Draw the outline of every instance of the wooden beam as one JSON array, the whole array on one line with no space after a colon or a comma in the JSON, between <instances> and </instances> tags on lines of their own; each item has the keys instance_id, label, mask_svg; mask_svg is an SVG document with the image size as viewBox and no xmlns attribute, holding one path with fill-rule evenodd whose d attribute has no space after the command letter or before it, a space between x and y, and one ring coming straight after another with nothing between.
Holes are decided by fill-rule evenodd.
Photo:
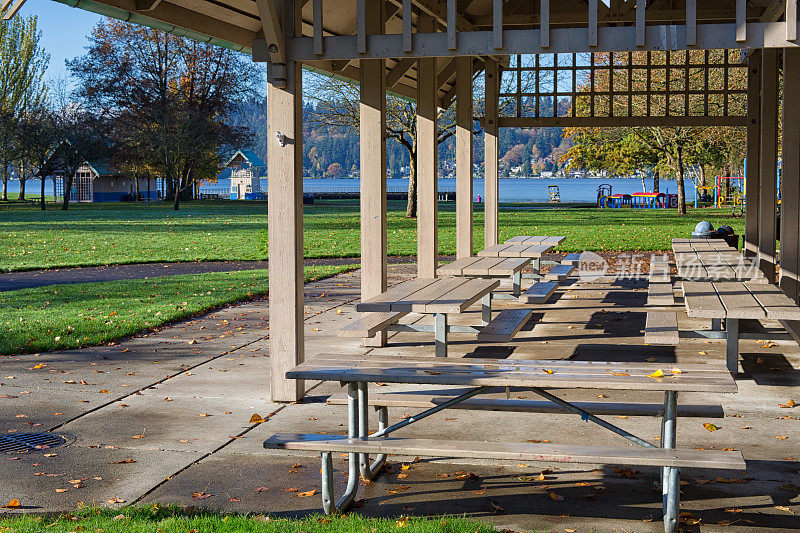
<instances>
[{"instance_id":1,"label":"wooden beam","mask_svg":"<svg viewBox=\"0 0 800 533\"><path fill-rule=\"evenodd\" d=\"M686 0L686 42L687 46L694 46L697 41L697 0Z\"/></svg>"},{"instance_id":2,"label":"wooden beam","mask_svg":"<svg viewBox=\"0 0 800 533\"><path fill-rule=\"evenodd\" d=\"M285 45L284 33L281 26L278 11L274 0L255 0L261 20L266 41L266 45L270 60L274 64L282 64L286 62Z\"/></svg>"},{"instance_id":3,"label":"wooden beam","mask_svg":"<svg viewBox=\"0 0 800 533\"><path fill-rule=\"evenodd\" d=\"M761 128L760 105L761 65L761 51L756 51L748 57L747 100L747 124L745 183L745 192L751 200L747 203L745 215L745 228L744 251L747 256L754 257L758 255L759 231L759 202L757 198L760 190L760 181L759 177L760 165L760 138Z\"/></svg>"},{"instance_id":4,"label":"wooden beam","mask_svg":"<svg viewBox=\"0 0 800 533\"><path fill-rule=\"evenodd\" d=\"M403 50L410 53L413 49L413 44L412 31L413 23L412 4L411 0L402 0L402 20L403 24L402 28L403 40Z\"/></svg>"},{"instance_id":5,"label":"wooden beam","mask_svg":"<svg viewBox=\"0 0 800 533\"><path fill-rule=\"evenodd\" d=\"M747 40L747 31L746 8L746 4L747 0L736 0L736 42L743 42Z\"/></svg>"},{"instance_id":6,"label":"wooden beam","mask_svg":"<svg viewBox=\"0 0 800 533\"><path fill-rule=\"evenodd\" d=\"M671 116L631 116L559 117L499 117L499 127L527 128L546 127L643 127L656 125L666 127L737 126L746 126L746 118L741 116Z\"/></svg>"},{"instance_id":7,"label":"wooden beam","mask_svg":"<svg viewBox=\"0 0 800 533\"><path fill-rule=\"evenodd\" d=\"M635 8L636 12L635 20L636 42L636 46L641 47L645 45L646 39L646 12L647 0L636 0L636 6Z\"/></svg>"},{"instance_id":8,"label":"wooden beam","mask_svg":"<svg viewBox=\"0 0 800 533\"><path fill-rule=\"evenodd\" d=\"M786 0L785 16L786 26L786 41L793 41L797 40L797 0Z\"/></svg>"},{"instance_id":9,"label":"wooden beam","mask_svg":"<svg viewBox=\"0 0 800 533\"><path fill-rule=\"evenodd\" d=\"M385 59L371 59L360 61L360 158L361 164L360 197L361 245L361 299L366 300L384 292L387 287L387 200L386 177L386 106ZM383 32L383 2L369 2L365 5L364 26L365 34L375 34ZM381 346L385 344L386 334L385 330L376 334L373 338L364 340L366 346Z\"/></svg>"},{"instance_id":10,"label":"wooden beam","mask_svg":"<svg viewBox=\"0 0 800 533\"><path fill-rule=\"evenodd\" d=\"M492 9L493 22L492 41L494 49L498 50L503 48L503 0L493 0Z\"/></svg>"},{"instance_id":11,"label":"wooden beam","mask_svg":"<svg viewBox=\"0 0 800 533\"><path fill-rule=\"evenodd\" d=\"M499 177L499 130L498 117L499 69L496 60L487 60L485 66L485 139L484 143L485 155L484 184L485 182L484 199L485 227L484 246L488 247L498 244L499 232L499 199L498 195Z\"/></svg>"},{"instance_id":12,"label":"wooden beam","mask_svg":"<svg viewBox=\"0 0 800 533\"><path fill-rule=\"evenodd\" d=\"M151 11L158 7L162 0L136 0L136 11Z\"/></svg>"},{"instance_id":13,"label":"wooden beam","mask_svg":"<svg viewBox=\"0 0 800 533\"><path fill-rule=\"evenodd\" d=\"M767 281L775 283L776 247L776 207L777 185L777 130L778 108L778 70L777 61L778 51L774 49L762 50L761 87L761 125L760 158L759 221L759 263Z\"/></svg>"},{"instance_id":14,"label":"wooden beam","mask_svg":"<svg viewBox=\"0 0 800 533\"><path fill-rule=\"evenodd\" d=\"M540 0L540 31L539 35L540 39L540 46L543 48L549 48L550 44L550 0Z\"/></svg>"},{"instance_id":15,"label":"wooden beam","mask_svg":"<svg viewBox=\"0 0 800 533\"><path fill-rule=\"evenodd\" d=\"M277 84L269 71L277 67L270 63L268 70L267 110L268 206L270 345L271 376L270 392L272 401L291 402L300 400L304 394L304 383L299 380L287 380L284 373L304 361L304 312L302 171L302 81L301 64L291 61L285 68L285 83ZM283 0L285 20L296 21L292 8L292 0ZM293 24L289 24L287 33L294 31Z\"/></svg>"},{"instance_id":16,"label":"wooden beam","mask_svg":"<svg viewBox=\"0 0 800 533\"><path fill-rule=\"evenodd\" d=\"M780 289L796 302L800 293L800 49L788 49L783 52L783 90L782 167L781 192L781 218Z\"/></svg>"},{"instance_id":17,"label":"wooden beam","mask_svg":"<svg viewBox=\"0 0 800 533\"><path fill-rule=\"evenodd\" d=\"M438 244L438 209L437 188L438 164L436 58L420 58L418 62L417 134L417 181L418 185L417 218L417 258L418 276L424 278L432 278L437 276ZM434 27L434 19L426 14L420 14L418 25L420 31L431 31Z\"/></svg>"},{"instance_id":18,"label":"wooden beam","mask_svg":"<svg viewBox=\"0 0 800 533\"><path fill-rule=\"evenodd\" d=\"M323 0L313 0L312 8L313 12L313 27L314 49L315 53L319 55L324 53L323 35L324 31L323 16Z\"/></svg>"},{"instance_id":19,"label":"wooden beam","mask_svg":"<svg viewBox=\"0 0 800 533\"><path fill-rule=\"evenodd\" d=\"M456 0L447 0L447 38L448 48L452 50L457 49L457 4Z\"/></svg>"},{"instance_id":20,"label":"wooden beam","mask_svg":"<svg viewBox=\"0 0 800 533\"><path fill-rule=\"evenodd\" d=\"M387 75L386 82L387 87L390 89L395 86L416 63L416 59L404 58L397 62Z\"/></svg>"},{"instance_id":21,"label":"wooden beam","mask_svg":"<svg viewBox=\"0 0 800 533\"><path fill-rule=\"evenodd\" d=\"M597 0L588 0L588 36L587 43L589 47L596 47L598 43L598 5Z\"/></svg>"},{"instance_id":22,"label":"wooden beam","mask_svg":"<svg viewBox=\"0 0 800 533\"><path fill-rule=\"evenodd\" d=\"M469 257L473 255L473 137L472 133L473 123L473 96L472 57L462 56L457 59L456 80L457 105L456 112L456 258Z\"/></svg>"},{"instance_id":23,"label":"wooden beam","mask_svg":"<svg viewBox=\"0 0 800 533\"><path fill-rule=\"evenodd\" d=\"M24 4L26 0L16 0L11 6L8 11L4 13L2 19L7 21L13 18L18 12ZM7 0L2 7L4 9L7 7L11 0Z\"/></svg>"}]
</instances>

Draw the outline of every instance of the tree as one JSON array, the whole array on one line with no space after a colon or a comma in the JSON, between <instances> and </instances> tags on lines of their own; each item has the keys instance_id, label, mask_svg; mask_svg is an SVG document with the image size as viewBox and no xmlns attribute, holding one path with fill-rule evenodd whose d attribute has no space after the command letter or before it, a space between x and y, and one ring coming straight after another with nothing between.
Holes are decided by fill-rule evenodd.
<instances>
[{"instance_id":1,"label":"tree","mask_svg":"<svg viewBox=\"0 0 800 533\"><path fill-rule=\"evenodd\" d=\"M27 113L43 104L47 95L46 85L42 81L50 58L39 45L41 36L35 15L27 18L15 17L8 21L0 21L0 175L3 187L2 194L3 201L8 199L7 190L10 166L19 153L20 145L16 136L21 118ZM4 8L0 14L6 13Z\"/></svg>"},{"instance_id":2,"label":"tree","mask_svg":"<svg viewBox=\"0 0 800 533\"><path fill-rule=\"evenodd\" d=\"M654 190L658 189L658 176L671 171L677 177L679 212L685 214L684 168L687 163L707 164L712 161L742 161L745 132L743 127L659 127L655 118L653 126L602 129L598 128L571 128L564 132L576 143L565 157L572 158L572 167L585 164L587 168L595 168L604 163L611 169L624 169L626 173L643 167L651 167L655 169ZM724 64L728 50L696 51L671 52L634 52L631 57L635 65L643 65L644 54L652 54L654 68L642 68L596 69L594 84L599 87L627 86L629 71L632 90L642 92L648 90L664 93L669 83L673 91L679 91L683 88L727 87L741 89L746 87L746 69L709 68L707 73L704 69L690 68L664 68L666 64L679 65L688 57L695 64L700 63L707 52L710 63ZM722 97L716 93L709 100L707 110L703 99L670 98L668 108L662 97L637 99L629 102L620 95L594 101L597 115L614 110L614 116L625 116L629 110L635 115L644 116L651 105L659 112L673 116L712 114L719 114L723 111ZM730 114L745 115L746 98L730 98L727 109ZM588 99L577 98L576 116L588 116ZM627 66L627 53L620 59L614 59L614 64L623 67ZM611 62L610 55L596 54L602 61ZM584 80L581 90L586 91L592 80Z\"/></svg>"},{"instance_id":3,"label":"tree","mask_svg":"<svg viewBox=\"0 0 800 533\"><path fill-rule=\"evenodd\" d=\"M227 49L119 21L108 20L97 25L92 33L87 54L68 63L69 69L79 81L78 96L82 104L97 114L113 119L114 127L112 133L115 142L121 149L134 151L145 159L142 163L158 170L166 180L168 195L177 211L181 197L190 195L197 180L214 178L226 156L236 149L250 144L252 136L246 128L228 124L239 103L253 97L261 80L260 70L244 55Z\"/></svg>"},{"instance_id":4,"label":"tree","mask_svg":"<svg viewBox=\"0 0 800 533\"><path fill-rule=\"evenodd\" d=\"M43 106L32 110L22 117L17 132L20 148L18 155L18 165L17 171L20 178L20 198L24 199L26 179L38 176L41 181L41 192L40 205L42 210L46 210L45 193L45 178L47 174L46 162L54 146L59 139L59 135L54 114L48 107Z\"/></svg>"},{"instance_id":5,"label":"tree","mask_svg":"<svg viewBox=\"0 0 800 533\"><path fill-rule=\"evenodd\" d=\"M344 176L345 172L341 164L337 162L329 164L326 173L332 177L337 178Z\"/></svg>"}]
</instances>

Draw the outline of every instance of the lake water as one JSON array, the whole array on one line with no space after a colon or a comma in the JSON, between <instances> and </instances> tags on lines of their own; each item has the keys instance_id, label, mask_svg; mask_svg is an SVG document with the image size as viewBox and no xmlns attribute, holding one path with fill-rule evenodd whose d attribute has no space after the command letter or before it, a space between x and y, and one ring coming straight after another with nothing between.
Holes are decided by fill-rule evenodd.
<instances>
[{"instance_id":1,"label":"lake water","mask_svg":"<svg viewBox=\"0 0 800 533\"><path fill-rule=\"evenodd\" d=\"M548 185L558 185L562 202L583 202L592 203L596 201L598 187L602 184L610 184L614 194L622 193L629 194L642 191L642 184L640 179L608 178L604 179L596 178L577 179L573 178L515 179L501 178L499 184L500 202L544 202L548 200ZM312 179L304 179L304 192L312 193L329 192L357 192L359 188L359 179ZM221 179L216 183L202 186L201 191L228 192L230 183L228 179ZM391 192L407 191L408 179L387 179L387 189ZM677 181L661 179L659 191L667 193L677 193ZM40 188L39 180L29 180L26 185L26 191L29 196L38 196ZM439 179L439 190L444 191L455 191L455 179ZM475 199L479 195L484 198L484 179L475 179L473 186ZM687 200L694 199L694 189L692 181L687 179L685 183ZM9 192L19 192L19 183L12 180L9 184ZM46 194L53 195L51 179L46 182ZM267 191L267 179L261 179L262 191ZM646 183L649 193L652 189L652 180L648 179Z\"/></svg>"}]
</instances>

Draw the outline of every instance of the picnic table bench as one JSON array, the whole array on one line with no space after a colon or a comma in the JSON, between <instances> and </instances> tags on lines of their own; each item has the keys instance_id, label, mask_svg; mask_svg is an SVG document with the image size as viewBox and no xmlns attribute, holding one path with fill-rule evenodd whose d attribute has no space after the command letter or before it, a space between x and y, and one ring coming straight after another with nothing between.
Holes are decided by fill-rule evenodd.
<instances>
[{"instance_id":1,"label":"picnic table bench","mask_svg":"<svg viewBox=\"0 0 800 533\"><path fill-rule=\"evenodd\" d=\"M677 449L675 440L678 415L678 392L736 393L737 386L729 372L717 365L682 365L680 373L672 373L655 363L617 363L557 360L450 359L445 363L440 359L427 357L365 356L338 354L323 354L288 371L285 376L290 379L337 381L347 384L348 435L344 436L313 434L276 433L265 440L264 447L270 449L316 451L321 454L322 494L323 508L326 513L345 510L355 499L359 475L369 480L381 472L387 454L418 456L648 466L661 467L664 525L667 532L676 531L679 506L679 467L738 470L746 467L740 451ZM613 432L638 446L607 446L543 443L512 443L443 439L439 440L389 437L391 433L438 412L500 387L522 386L562 408ZM658 446L612 424L574 403L569 403L547 390L554 389L600 389L663 392L662 438ZM378 409L378 431L369 435L369 382L467 386L468 390L389 426L386 408ZM333 452L348 452L349 472L347 488L339 501L334 503L332 456ZM657 370L662 370L664 377L651 377ZM370 465L370 455L377 455L376 461Z\"/></svg>"},{"instance_id":2,"label":"picnic table bench","mask_svg":"<svg viewBox=\"0 0 800 533\"><path fill-rule=\"evenodd\" d=\"M762 339L790 338L789 334L783 331L767 330L758 332L740 331L740 320L772 319L781 321L800 320L800 307L776 286L761 282L713 281L682 281L687 316L712 319L712 331L693 332L706 337L722 338L721 321L725 319L726 361L728 370L736 374L738 368L739 338Z\"/></svg>"},{"instance_id":3,"label":"picnic table bench","mask_svg":"<svg viewBox=\"0 0 800 533\"><path fill-rule=\"evenodd\" d=\"M479 340L497 342L510 341L533 315L533 309L506 309L492 317L492 293L499 285L499 279L457 278L418 278L394 286L380 295L357 304L356 310L366 314L361 318L338 330L338 336L366 338L381 330L388 330L412 332L434 332L435 352L437 357L446 357L448 333L475 333ZM462 313L481 300L481 325L448 325L448 314ZM434 325L418 324L398 324L399 319L411 312L434 315Z\"/></svg>"}]
</instances>

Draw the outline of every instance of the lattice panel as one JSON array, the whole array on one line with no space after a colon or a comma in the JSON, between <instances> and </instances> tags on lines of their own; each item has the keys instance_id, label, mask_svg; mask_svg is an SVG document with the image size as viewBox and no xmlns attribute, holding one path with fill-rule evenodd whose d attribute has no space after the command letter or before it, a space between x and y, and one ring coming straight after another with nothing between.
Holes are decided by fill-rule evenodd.
<instances>
[{"instance_id":1,"label":"lattice panel","mask_svg":"<svg viewBox=\"0 0 800 533\"><path fill-rule=\"evenodd\" d=\"M746 113L747 87L747 67L743 64L738 50L691 50L687 51L650 51L573 54L512 55L509 67L502 70L500 97L501 116L522 119L550 118L667 117L744 117Z\"/></svg>"}]
</instances>

